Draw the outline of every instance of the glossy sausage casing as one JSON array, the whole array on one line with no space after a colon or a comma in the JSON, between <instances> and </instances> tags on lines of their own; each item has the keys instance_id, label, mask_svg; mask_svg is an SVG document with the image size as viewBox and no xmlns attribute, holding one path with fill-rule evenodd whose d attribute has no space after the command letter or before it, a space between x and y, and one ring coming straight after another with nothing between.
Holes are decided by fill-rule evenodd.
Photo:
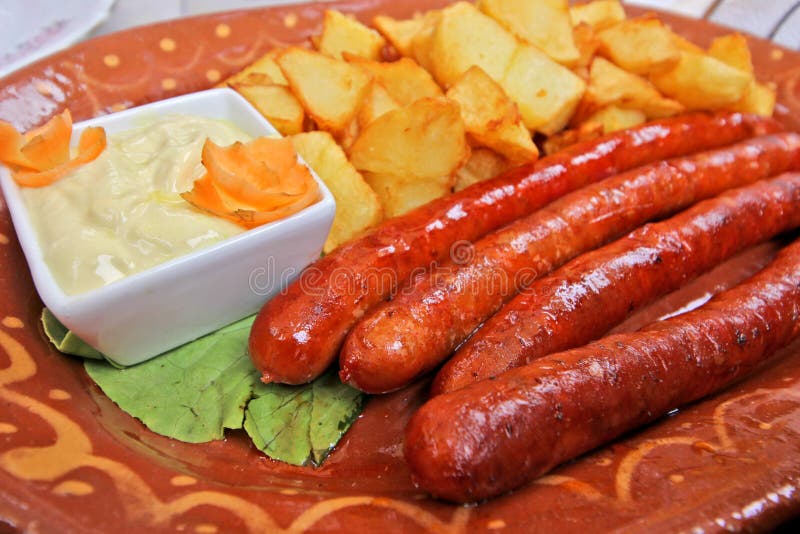
<instances>
[{"instance_id":1,"label":"glossy sausage casing","mask_svg":"<svg viewBox=\"0 0 800 534\"><path fill-rule=\"evenodd\" d=\"M599 246L653 219L663 217L723 191L790 170L800 169L800 134L786 133L755 138L724 148L644 166L584 187L476 242L463 263L456 258L417 278L391 301L375 307L351 330L340 355L340 378L354 387L370 393L383 393L403 387L422 374L436 368L472 332L521 289L575 256Z\"/></svg>"},{"instance_id":2,"label":"glossy sausage casing","mask_svg":"<svg viewBox=\"0 0 800 534\"><path fill-rule=\"evenodd\" d=\"M533 211L563 194L610 175L648 162L729 144L752 136L781 130L776 121L738 113L696 114L662 120L611 134L600 139L578 144L530 165L519 168L430 203L402 216L388 220L363 237L349 242L314 264L280 294L265 304L255 320L249 342L250 355L264 382L305 383L318 376L333 362L349 329L371 307L390 296L417 271L447 257L453 243L459 240L474 240L497 228Z\"/></svg>"},{"instance_id":3,"label":"glossy sausage casing","mask_svg":"<svg viewBox=\"0 0 800 534\"><path fill-rule=\"evenodd\" d=\"M646 226L611 244L578 257L547 277L536 281L504 306L465 342L437 374L431 389L432 395L454 390L480 380L489 378L548 354L579 346L599 337L626 318L632 311L672 291L745 248L800 226L800 174L792 174L728 192L717 198L705 201L668 220Z\"/></svg>"},{"instance_id":4,"label":"glossy sausage casing","mask_svg":"<svg viewBox=\"0 0 800 534\"><path fill-rule=\"evenodd\" d=\"M501 375L431 399L412 416L405 434L404 452L415 482L436 497L458 502L469 502L496 496L527 483L557 465L683 405L710 394L749 373L780 348L790 343L800 331L800 240L781 252L766 269L742 284L717 296L697 310L651 325L636 333L610 336L581 348L550 355Z\"/></svg>"}]
</instances>

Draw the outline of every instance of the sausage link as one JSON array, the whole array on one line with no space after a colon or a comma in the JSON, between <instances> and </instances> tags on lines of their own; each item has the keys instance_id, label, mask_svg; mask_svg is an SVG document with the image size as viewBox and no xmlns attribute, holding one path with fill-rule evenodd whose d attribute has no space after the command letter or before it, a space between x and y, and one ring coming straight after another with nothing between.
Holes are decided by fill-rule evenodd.
<instances>
[{"instance_id":1,"label":"sausage link","mask_svg":"<svg viewBox=\"0 0 800 534\"><path fill-rule=\"evenodd\" d=\"M789 344L800 332L800 240L783 250L769 266L746 282L717 296L697 310L651 325L636 333L610 336L583 347L547 356L490 380L481 381L461 389L432 398L413 415L405 432L404 450L414 481L434 496L458 502L469 502L492 497L523 485L565 461L594 448L634 428L714 392L753 371L780 348Z\"/></svg>"},{"instance_id":2,"label":"sausage link","mask_svg":"<svg viewBox=\"0 0 800 534\"><path fill-rule=\"evenodd\" d=\"M399 217L388 220L366 235L342 246L310 267L281 294L266 303L255 320L249 342L250 355L264 382L305 383L318 376L333 362L349 329L368 309L390 296L418 270L426 268L447 256L452 244L458 240L473 240L537 209L563 194L613 174L648 162L729 144L752 136L781 130L775 120L737 113L713 114L695 114L658 121L582 143L529 165L512 170L491 180L479 183L447 197L439 199Z\"/></svg>"},{"instance_id":3,"label":"sausage link","mask_svg":"<svg viewBox=\"0 0 800 534\"><path fill-rule=\"evenodd\" d=\"M375 307L354 327L344 343L340 357L340 378L354 387L370 393L388 392L404 386L441 363L478 327L519 291L541 276L580 254L593 249L636 228L650 220L663 217L725 190L791 170L800 169L800 134L785 133L751 139L729 147L645 166L584 187L476 242L465 262L459 263L457 258L419 277L391 301Z\"/></svg>"},{"instance_id":4,"label":"sausage link","mask_svg":"<svg viewBox=\"0 0 800 534\"><path fill-rule=\"evenodd\" d=\"M438 372L431 388L431 396L451 391L477 381L489 378L548 354L580 346L599 337L624 320L632 311L680 287L685 283L740 251L800 225L800 174L787 174L771 180L757 183L703 202L668 220L643 227L600 249L579 256L549 276L536 281L504 306L499 312L486 321Z\"/></svg>"}]
</instances>

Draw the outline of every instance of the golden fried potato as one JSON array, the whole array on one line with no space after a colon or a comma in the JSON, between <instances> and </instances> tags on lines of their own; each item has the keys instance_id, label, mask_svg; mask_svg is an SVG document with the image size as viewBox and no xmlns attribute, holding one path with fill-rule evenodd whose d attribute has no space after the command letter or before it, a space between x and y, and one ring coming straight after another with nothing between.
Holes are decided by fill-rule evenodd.
<instances>
[{"instance_id":1,"label":"golden fried potato","mask_svg":"<svg viewBox=\"0 0 800 534\"><path fill-rule=\"evenodd\" d=\"M647 118L644 112L636 109L626 109L611 105L600 110L587 119L587 124L596 124L602 126L602 133L607 134L619 130L635 126L646 122ZM590 132L593 129L588 128Z\"/></svg>"},{"instance_id":2,"label":"golden fried potato","mask_svg":"<svg viewBox=\"0 0 800 534\"><path fill-rule=\"evenodd\" d=\"M385 15L378 15L373 20L373 24L378 31L402 56L409 57L413 55L412 50L412 42L415 36L422 30L425 23L422 15L417 15L411 19L401 20L397 20Z\"/></svg>"},{"instance_id":3,"label":"golden fried potato","mask_svg":"<svg viewBox=\"0 0 800 534\"><path fill-rule=\"evenodd\" d=\"M316 38L312 38L315 47L322 53L338 59L342 59L342 53L346 52L356 56L378 60L381 56L382 50L386 42L379 33L356 20L335 10L325 10L322 33Z\"/></svg>"},{"instance_id":4,"label":"golden fried potato","mask_svg":"<svg viewBox=\"0 0 800 534\"><path fill-rule=\"evenodd\" d=\"M381 198L387 216L397 215L450 191L455 181L455 173L469 157L470 151L466 141L464 125L457 104L445 98L424 98L404 107L386 113L376 119L362 131L349 150L350 160Z\"/></svg>"},{"instance_id":5,"label":"golden fried potato","mask_svg":"<svg viewBox=\"0 0 800 534\"><path fill-rule=\"evenodd\" d=\"M768 117L773 115L776 101L776 94L775 90L764 84L753 81L747 90L744 97L738 102L731 107L732 110L757 114Z\"/></svg>"},{"instance_id":6,"label":"golden fried potato","mask_svg":"<svg viewBox=\"0 0 800 534\"><path fill-rule=\"evenodd\" d=\"M295 149L327 186L336 200L336 212L331 229L323 248L324 253L328 253L343 243L357 236L366 229L380 222L383 217L383 209L377 195L364 180L360 173L351 165L343 151L328 132L315 131L292 136L291 140Z\"/></svg>"},{"instance_id":7,"label":"golden fried potato","mask_svg":"<svg viewBox=\"0 0 800 534\"><path fill-rule=\"evenodd\" d=\"M438 25L442 17L442 12L439 10L433 10L425 13L421 20L419 29L415 35L411 38L410 48L411 52L410 56L414 58L418 64L430 73L435 75L434 68L434 59L432 50L433 42Z\"/></svg>"},{"instance_id":8,"label":"golden fried potato","mask_svg":"<svg viewBox=\"0 0 800 534\"><path fill-rule=\"evenodd\" d=\"M599 45L599 41L593 28L585 23L580 23L573 28L573 35L576 46L579 52L579 58L573 67L573 71L588 68L594 58Z\"/></svg>"},{"instance_id":9,"label":"golden fried potato","mask_svg":"<svg viewBox=\"0 0 800 534\"><path fill-rule=\"evenodd\" d=\"M456 173L456 181L454 187L454 191L459 191L475 183L490 179L504 172L514 166L507 159L491 150L486 148L478 148L473 149L469 159Z\"/></svg>"},{"instance_id":10,"label":"golden fried potato","mask_svg":"<svg viewBox=\"0 0 800 534\"><path fill-rule=\"evenodd\" d=\"M516 102L527 128L549 135L558 131L566 125L581 99L587 84L578 76L563 66L555 62L531 45L520 44L513 55L500 84L512 100Z\"/></svg>"},{"instance_id":11,"label":"golden fried potato","mask_svg":"<svg viewBox=\"0 0 800 534\"><path fill-rule=\"evenodd\" d=\"M450 87L473 65L479 66L496 81L502 80L505 73L517 48L517 39L496 21L478 10L474 5L464 2L458 2L440 11L440 19L433 29L427 52L427 59L431 64L430 70L439 84L446 88ZM417 57L418 62L427 68L425 61Z\"/></svg>"},{"instance_id":12,"label":"golden fried potato","mask_svg":"<svg viewBox=\"0 0 800 534\"><path fill-rule=\"evenodd\" d=\"M443 98L424 98L404 107L386 113L376 119L363 130L350 149L349 154L353 165L360 171L420 178L434 178L453 175L469 156L469 148L466 142L464 126L457 103Z\"/></svg>"},{"instance_id":13,"label":"golden fried potato","mask_svg":"<svg viewBox=\"0 0 800 534\"><path fill-rule=\"evenodd\" d=\"M286 136L301 133L303 129L305 118L304 108L287 86L276 84L265 84L235 83L230 86L239 93L254 106L281 134Z\"/></svg>"},{"instance_id":14,"label":"golden fried potato","mask_svg":"<svg viewBox=\"0 0 800 534\"><path fill-rule=\"evenodd\" d=\"M672 35L672 41L677 47L680 51L698 54L705 54L706 52L704 49L685 38L673 32Z\"/></svg>"},{"instance_id":15,"label":"golden fried potato","mask_svg":"<svg viewBox=\"0 0 800 534\"><path fill-rule=\"evenodd\" d=\"M751 52L745 36L738 33L734 33L723 36L714 39L709 47L708 54L731 67L752 75L754 71ZM733 110L758 114L765 116L772 116L776 99L775 91L766 85L757 82L753 77L741 100L729 107Z\"/></svg>"},{"instance_id":16,"label":"golden fried potato","mask_svg":"<svg viewBox=\"0 0 800 534\"><path fill-rule=\"evenodd\" d=\"M753 66L751 53L746 39L742 34L736 33L723 36L714 39L709 47L708 54L732 67L751 74L753 73Z\"/></svg>"},{"instance_id":17,"label":"golden fried potato","mask_svg":"<svg viewBox=\"0 0 800 534\"><path fill-rule=\"evenodd\" d=\"M440 197L450 193L452 188L452 178L427 179L411 178L394 174L388 174L364 172L364 178L384 204L386 217L392 217L400 215Z\"/></svg>"},{"instance_id":18,"label":"golden fried potato","mask_svg":"<svg viewBox=\"0 0 800 534\"><path fill-rule=\"evenodd\" d=\"M543 144L543 150L546 155L552 154L558 151L580 142L586 141L600 137L603 133L603 125L598 123L590 122L583 122L575 128L563 130L547 138Z\"/></svg>"},{"instance_id":19,"label":"golden fried potato","mask_svg":"<svg viewBox=\"0 0 800 534\"><path fill-rule=\"evenodd\" d=\"M283 85L289 85L276 61L276 57L283 51L280 49L273 49L260 58L237 73L230 77L220 84L222 86L231 86L237 83L253 83L262 85L269 83ZM270 80L268 82L264 79L265 75Z\"/></svg>"},{"instance_id":20,"label":"golden fried potato","mask_svg":"<svg viewBox=\"0 0 800 534\"><path fill-rule=\"evenodd\" d=\"M395 101L401 105L407 105L421 98L443 96L442 91L433 79L429 72L422 68L412 58L403 58L393 62L377 62L355 57L345 54L346 60L350 63L362 68L381 84Z\"/></svg>"},{"instance_id":21,"label":"golden fried potato","mask_svg":"<svg viewBox=\"0 0 800 534\"><path fill-rule=\"evenodd\" d=\"M652 18L641 18L639 19L629 19L618 23L599 32L598 37L600 44L599 53L627 71L642 75L667 71L676 65L681 60L681 51L673 37L674 35L660 20Z\"/></svg>"},{"instance_id":22,"label":"golden fried potato","mask_svg":"<svg viewBox=\"0 0 800 534\"><path fill-rule=\"evenodd\" d=\"M291 90L302 104L306 111L321 129L332 132L336 135L344 131L350 124L361 104L364 96L369 89L371 78L362 69L320 53L292 46L278 55L277 62L289 83Z\"/></svg>"},{"instance_id":23,"label":"golden fried potato","mask_svg":"<svg viewBox=\"0 0 800 534\"><path fill-rule=\"evenodd\" d=\"M372 83L370 89L366 95L358 112L356 119L358 123L359 130L363 129L379 117L390 111L400 108L401 106L389 93L382 84L376 81Z\"/></svg>"},{"instance_id":24,"label":"golden fried potato","mask_svg":"<svg viewBox=\"0 0 800 534\"><path fill-rule=\"evenodd\" d=\"M559 63L569 66L575 65L580 57L580 53L573 39L572 24L569 11L568 0L478 0L477 5L480 10L494 19L518 38L537 47L550 57Z\"/></svg>"},{"instance_id":25,"label":"golden fried potato","mask_svg":"<svg viewBox=\"0 0 800 534\"><path fill-rule=\"evenodd\" d=\"M577 26L584 23L588 25L596 31L600 31L626 19L626 15L623 5L617 0L596 0L583 4L570 7L570 14L573 25Z\"/></svg>"},{"instance_id":26,"label":"golden fried potato","mask_svg":"<svg viewBox=\"0 0 800 534\"><path fill-rule=\"evenodd\" d=\"M602 57L596 57L591 64L589 82L584 99L589 103L591 107L597 109L612 105L631 110L641 110L649 118L660 118L674 115L682 111L683 107L679 102L663 97L653 85L646 79L621 69Z\"/></svg>"},{"instance_id":27,"label":"golden fried potato","mask_svg":"<svg viewBox=\"0 0 800 534\"><path fill-rule=\"evenodd\" d=\"M678 101L688 109L696 110L703 109L718 109L732 106L744 97L753 80L752 74L732 67L709 55L682 51L680 62L671 69L650 75L650 79L661 93Z\"/></svg>"},{"instance_id":28,"label":"golden fried potato","mask_svg":"<svg viewBox=\"0 0 800 534\"><path fill-rule=\"evenodd\" d=\"M523 123L522 118L516 105L506 94L500 85L489 77L479 66L473 66L447 91L447 97L459 103L468 137L474 144L491 148L518 165L538 159L538 150L529 132Z\"/></svg>"}]
</instances>

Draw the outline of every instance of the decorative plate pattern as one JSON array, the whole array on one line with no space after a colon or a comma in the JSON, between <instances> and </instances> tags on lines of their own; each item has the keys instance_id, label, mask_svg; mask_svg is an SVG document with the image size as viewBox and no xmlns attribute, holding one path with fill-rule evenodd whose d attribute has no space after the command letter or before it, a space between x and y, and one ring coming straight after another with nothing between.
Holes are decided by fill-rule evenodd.
<instances>
[{"instance_id":1,"label":"decorative plate pattern","mask_svg":"<svg viewBox=\"0 0 800 534\"><path fill-rule=\"evenodd\" d=\"M79 361L63 357L47 344L38 323L41 308L5 207L0 199L0 519L0 530L55 532L317 532L356 531L399 532L571 531L620 529L630 531L767 529L800 512L800 342L786 349L756 376L562 467L517 492L468 508L434 501L412 486L401 452L401 433L410 414L425 398L424 382L392 395L371 398L365 412L321 469L299 468L271 461L253 448L241 433L229 433L227 440L201 445L184 444L153 434L117 408L90 382ZM331 6L354 13L367 22L378 11L406 17L418 9L440 7L446 0L362 0L278 7L213 15L141 28L88 41L6 77L0 91L0 118L30 129L69 105L77 120L211 86L274 46L303 42L320 27L323 9ZM634 316L618 329L631 329L703 295L735 283L765 264L779 246L772 242L750 250ZM800 119L800 55L754 39L752 45L760 78L776 84L780 100L779 117L796 130ZM708 23L662 15L676 29L702 45L724 30Z\"/></svg>"}]
</instances>

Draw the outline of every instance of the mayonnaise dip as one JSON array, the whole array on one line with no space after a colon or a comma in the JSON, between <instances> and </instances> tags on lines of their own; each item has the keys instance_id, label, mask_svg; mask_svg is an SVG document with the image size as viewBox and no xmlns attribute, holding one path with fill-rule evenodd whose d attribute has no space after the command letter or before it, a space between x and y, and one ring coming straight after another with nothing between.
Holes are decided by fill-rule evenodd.
<instances>
[{"instance_id":1,"label":"mayonnaise dip","mask_svg":"<svg viewBox=\"0 0 800 534\"><path fill-rule=\"evenodd\" d=\"M201 212L182 199L178 194L191 189L194 181L204 173L200 153L207 137L219 145L229 145L236 141L249 141L250 137L228 122L195 116L171 115L152 118L135 129L110 136L105 151L95 160L49 186L38 188L22 188L22 194L47 264L57 282L67 294L74 295L102 286L190 252L213 244L244 231L241 226Z\"/></svg>"}]
</instances>

